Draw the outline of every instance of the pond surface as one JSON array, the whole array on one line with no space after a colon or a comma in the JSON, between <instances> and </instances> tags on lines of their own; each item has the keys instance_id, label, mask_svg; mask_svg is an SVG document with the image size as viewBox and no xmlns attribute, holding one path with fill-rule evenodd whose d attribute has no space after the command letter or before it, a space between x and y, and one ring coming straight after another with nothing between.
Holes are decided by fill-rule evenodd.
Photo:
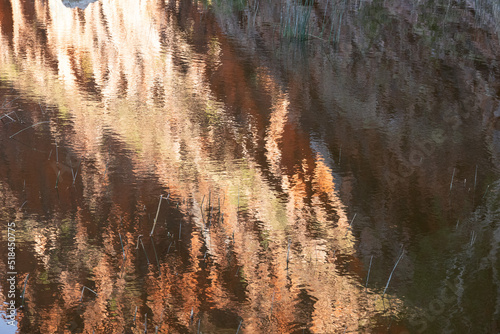
<instances>
[{"instance_id":1,"label":"pond surface","mask_svg":"<svg viewBox=\"0 0 500 334\"><path fill-rule=\"evenodd\" d=\"M500 6L495 1L282 1L112 1L8 0L0 2L0 217L2 224L0 249L1 333L498 333L500 329Z\"/></svg>"}]
</instances>

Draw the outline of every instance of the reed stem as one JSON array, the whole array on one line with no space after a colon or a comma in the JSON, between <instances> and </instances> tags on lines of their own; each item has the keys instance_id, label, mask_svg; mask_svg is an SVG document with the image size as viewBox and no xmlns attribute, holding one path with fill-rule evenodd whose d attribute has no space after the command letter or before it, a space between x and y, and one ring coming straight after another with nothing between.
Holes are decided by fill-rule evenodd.
<instances>
[{"instance_id":1,"label":"reed stem","mask_svg":"<svg viewBox=\"0 0 500 334\"><path fill-rule=\"evenodd\" d=\"M82 301L83 297L84 289L86 289L93 293L97 296L98 294L93 290L85 286L83 286L82 289L80 301Z\"/></svg>"},{"instance_id":2,"label":"reed stem","mask_svg":"<svg viewBox=\"0 0 500 334\"><path fill-rule=\"evenodd\" d=\"M291 239L288 240L287 255L287 269L288 271L289 263L289 255L290 249Z\"/></svg>"},{"instance_id":3,"label":"reed stem","mask_svg":"<svg viewBox=\"0 0 500 334\"><path fill-rule=\"evenodd\" d=\"M25 297L25 292L27 284L28 279L30 274L28 273L26 278L24 284L22 295L22 305L24 305Z\"/></svg>"},{"instance_id":4,"label":"reed stem","mask_svg":"<svg viewBox=\"0 0 500 334\"><path fill-rule=\"evenodd\" d=\"M9 137L10 138L12 138L20 133L21 133L28 129L41 124L49 123L49 121L41 121L43 122L39 122L34 124L19 131Z\"/></svg>"},{"instance_id":5,"label":"reed stem","mask_svg":"<svg viewBox=\"0 0 500 334\"><path fill-rule=\"evenodd\" d=\"M121 235L119 232L120 244L121 242L122 252L124 261L125 263L126 257L123 244Z\"/></svg>"},{"instance_id":6,"label":"reed stem","mask_svg":"<svg viewBox=\"0 0 500 334\"><path fill-rule=\"evenodd\" d=\"M57 175L55 188L57 189L58 187L59 180L60 174L60 170L59 170Z\"/></svg>"},{"instance_id":7,"label":"reed stem","mask_svg":"<svg viewBox=\"0 0 500 334\"><path fill-rule=\"evenodd\" d=\"M242 324L243 320L244 319L241 319L238 327L237 330L236 334L238 334Z\"/></svg>"},{"instance_id":8,"label":"reed stem","mask_svg":"<svg viewBox=\"0 0 500 334\"><path fill-rule=\"evenodd\" d=\"M391 280L393 274L397 266L404 254L404 250L403 250L396 263L390 275L384 290L382 296L385 296L385 294Z\"/></svg>"},{"instance_id":9,"label":"reed stem","mask_svg":"<svg viewBox=\"0 0 500 334\"><path fill-rule=\"evenodd\" d=\"M450 184L450 192L452 189L454 179L455 169L454 167L452 177Z\"/></svg>"},{"instance_id":10,"label":"reed stem","mask_svg":"<svg viewBox=\"0 0 500 334\"><path fill-rule=\"evenodd\" d=\"M160 195L159 203L158 206L156 216L154 220L154 223L152 229L150 233L150 237L153 233L157 222L157 220L159 213L163 197L163 195Z\"/></svg>"},{"instance_id":11,"label":"reed stem","mask_svg":"<svg viewBox=\"0 0 500 334\"><path fill-rule=\"evenodd\" d=\"M372 262L373 256L372 254L370 261L369 268L367 276L367 278L365 287L366 289L368 284L370 273Z\"/></svg>"}]
</instances>

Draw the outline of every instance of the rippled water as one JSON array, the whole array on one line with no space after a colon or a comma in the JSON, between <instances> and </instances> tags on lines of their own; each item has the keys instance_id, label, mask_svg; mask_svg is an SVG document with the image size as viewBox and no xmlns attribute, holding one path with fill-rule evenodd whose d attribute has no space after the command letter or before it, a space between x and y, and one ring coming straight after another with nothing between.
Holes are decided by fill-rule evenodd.
<instances>
[{"instance_id":1,"label":"rippled water","mask_svg":"<svg viewBox=\"0 0 500 334\"><path fill-rule=\"evenodd\" d=\"M2 333L387 333L497 333L500 329L500 202L499 194L500 140L500 8L494 1L328 1L306 2L215 1L108 1L10 0L0 2L0 131L1 268Z\"/></svg>"}]
</instances>

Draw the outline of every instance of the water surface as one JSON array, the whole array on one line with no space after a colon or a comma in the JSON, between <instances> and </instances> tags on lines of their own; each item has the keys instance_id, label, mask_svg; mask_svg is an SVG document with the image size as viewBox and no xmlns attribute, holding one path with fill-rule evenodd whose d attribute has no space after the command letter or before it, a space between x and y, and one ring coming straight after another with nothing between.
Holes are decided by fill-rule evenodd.
<instances>
[{"instance_id":1,"label":"water surface","mask_svg":"<svg viewBox=\"0 0 500 334\"><path fill-rule=\"evenodd\" d=\"M63 2L56 0L11 0L0 3L0 174L2 235L1 252L3 313L8 309L8 272L16 269L16 326L18 333L290 333L439 333L444 332L497 333L500 327L500 250L499 203L500 130L499 7L493 2L404 1L397 4L382 1L260 2L125 1ZM8 269L8 223L15 222L16 268Z\"/></svg>"}]
</instances>

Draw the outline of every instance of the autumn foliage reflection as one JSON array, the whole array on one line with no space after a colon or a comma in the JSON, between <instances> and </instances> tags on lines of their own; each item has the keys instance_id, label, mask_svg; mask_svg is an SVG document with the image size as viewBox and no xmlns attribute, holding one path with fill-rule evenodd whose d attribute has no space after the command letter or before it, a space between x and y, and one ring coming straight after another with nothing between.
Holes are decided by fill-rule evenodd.
<instances>
[{"instance_id":1,"label":"autumn foliage reflection","mask_svg":"<svg viewBox=\"0 0 500 334\"><path fill-rule=\"evenodd\" d=\"M352 226L364 218L347 207L353 192L352 176L337 174L343 149L336 158L325 140L304 130L304 105L309 110L321 109L309 100L314 93L322 96L350 117L337 118L339 137L350 139L354 122L365 126L358 132L371 140L345 140L344 152L350 151L355 165L364 163L362 151L379 163L376 172L400 170L402 132L391 132L387 145L396 158L377 158L367 142L378 147L384 142L377 129L384 121L378 117L377 104L393 91L378 93L369 88L350 97L342 91L357 82L317 67L311 71L314 79L321 75L324 81L307 90L296 77L285 85L270 66L259 65L250 70L219 20L201 4L188 1L103 1L92 3L84 10L67 8L58 0L13 1L0 3L0 59L2 80L8 88L1 87L2 96L20 95L21 122L3 125L1 154L16 167L0 166L0 181L5 219L14 219L22 226L23 270L30 273L24 310L19 313L19 328L22 333L121 333L125 332L206 333L235 332L238 328L247 333L303 333L376 332L379 326L397 328L402 302L388 293L383 299L380 289L365 288L367 257L381 254L382 244L366 221L362 233L361 259ZM374 216L383 221L384 207L396 206L398 199L373 199ZM370 64L354 64L340 60L358 78L365 77ZM8 137L28 124L48 123L16 136L16 143ZM384 183L388 192L398 188L398 181ZM340 52L350 54L350 43L340 45ZM412 265L406 257L401 264L409 273ZM395 242L387 248L399 251L400 245ZM424 166L414 174L420 176L426 173ZM427 157L438 161L443 158L437 154ZM437 194L448 188L438 184ZM228 20L226 30L235 29ZM26 199L27 206L18 210Z\"/></svg>"},{"instance_id":2,"label":"autumn foliage reflection","mask_svg":"<svg viewBox=\"0 0 500 334\"><path fill-rule=\"evenodd\" d=\"M297 115L280 85L264 68L257 70L256 84L266 88L257 92L247 85L243 64L239 63L226 38L209 21L207 34L195 37L192 30L205 19L190 2L165 3L154 1L104 1L91 4L84 10L66 8L57 0L26 2L14 0L2 13L1 44L3 77L13 81L13 89L24 96L33 96L24 103L26 122L50 120L47 136L36 142L37 152L18 161L27 167L34 159L44 169L36 178L26 180L29 203L19 221L25 228L26 252L35 260L25 268L34 277L28 286L25 311L19 319L21 331L107 333L154 331L165 332L214 332L241 327L245 332L334 332L348 328L355 330L375 312L370 293L361 288L358 276L340 275L336 267L336 254L354 256L354 241L328 158L310 148L308 137L297 127ZM6 183L17 195L14 207L22 199L18 189L25 175L15 174ZM149 236L161 193L169 195L158 210L158 224L153 235ZM218 101L217 92L230 83L232 87L225 104ZM57 185L57 196L42 189L48 183ZM28 134L19 138L32 147L36 143ZM184 15L189 15L189 26L182 29ZM271 112L268 120L260 113L264 108ZM246 111L232 114L231 107ZM15 150L3 150L11 158ZM208 74L222 68L216 77ZM43 215L44 210L58 213Z\"/></svg>"}]
</instances>

